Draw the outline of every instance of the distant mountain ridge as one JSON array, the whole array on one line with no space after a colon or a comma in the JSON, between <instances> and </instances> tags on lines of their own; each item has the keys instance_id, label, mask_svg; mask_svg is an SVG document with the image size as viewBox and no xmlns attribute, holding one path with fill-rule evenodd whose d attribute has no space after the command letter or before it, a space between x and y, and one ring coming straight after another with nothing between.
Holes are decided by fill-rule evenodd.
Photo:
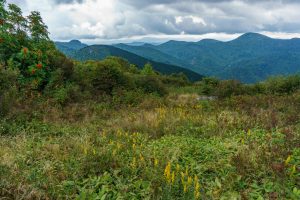
<instances>
[{"instance_id":1,"label":"distant mountain ridge","mask_svg":"<svg viewBox=\"0 0 300 200\"><path fill-rule=\"evenodd\" d=\"M131 63L137 65L140 69L148 62L152 64L154 69L155 70L163 74L167 74L178 73L182 72L192 81L200 80L203 76L188 69L187 69L169 64L157 62L151 60L134 54L130 52L123 50L113 46L107 45L94 45L88 46L84 45L85 47L78 50L73 49L76 47L69 47L68 52L64 52L70 57L74 59L82 61L91 60L102 60L110 56L115 56L124 58ZM63 52L66 45L71 43L63 43L62 46L60 42L57 47ZM73 50L69 53L69 49Z\"/></svg>"},{"instance_id":2,"label":"distant mountain ridge","mask_svg":"<svg viewBox=\"0 0 300 200\"><path fill-rule=\"evenodd\" d=\"M80 42L79 40L72 40L68 42L55 42L56 47L62 52L66 55L70 57L73 57L76 52L77 51L83 48L89 46L85 44Z\"/></svg>"},{"instance_id":3,"label":"distant mountain ridge","mask_svg":"<svg viewBox=\"0 0 300 200\"><path fill-rule=\"evenodd\" d=\"M247 83L251 83L264 80L270 76L277 75L287 75L296 73L300 73L300 39L297 38L285 40L281 39L274 39L267 36L256 33L246 33L233 40L226 42L210 39L206 39L196 42L176 41L172 40L159 45L136 43L136 45L118 44L112 46L117 48L126 51L154 62L177 66L208 76L215 76L222 79L235 79ZM62 44L61 51L74 56L74 48L64 50L66 44ZM80 57L77 52L76 57Z\"/></svg>"},{"instance_id":4,"label":"distant mountain ridge","mask_svg":"<svg viewBox=\"0 0 300 200\"><path fill-rule=\"evenodd\" d=\"M234 40L227 42L223 42L215 40L202 40L198 42L190 42L172 41L156 46L152 46L150 47L170 55L186 63L185 67L208 76L215 76L224 79L237 79L247 83L251 83L263 80L272 75L286 75L300 72L300 39L291 39L289 40L275 39L256 33L247 33Z\"/></svg>"}]
</instances>

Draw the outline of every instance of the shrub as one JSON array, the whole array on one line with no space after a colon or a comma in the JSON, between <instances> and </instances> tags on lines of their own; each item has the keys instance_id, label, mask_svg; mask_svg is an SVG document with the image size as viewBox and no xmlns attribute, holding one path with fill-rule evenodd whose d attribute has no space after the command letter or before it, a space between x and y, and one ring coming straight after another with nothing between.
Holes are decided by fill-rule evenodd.
<instances>
[{"instance_id":1,"label":"shrub","mask_svg":"<svg viewBox=\"0 0 300 200\"><path fill-rule=\"evenodd\" d=\"M221 81L216 78L212 77L207 77L203 78L201 82L197 83L201 86L202 93L206 95L210 95L215 91L218 86L220 82Z\"/></svg>"},{"instance_id":2,"label":"shrub","mask_svg":"<svg viewBox=\"0 0 300 200\"><path fill-rule=\"evenodd\" d=\"M300 89L300 75L291 75L293 76L283 77L272 77L270 78L266 81L264 83L266 87L268 92L274 94L289 94L294 92Z\"/></svg>"},{"instance_id":3,"label":"shrub","mask_svg":"<svg viewBox=\"0 0 300 200\"><path fill-rule=\"evenodd\" d=\"M167 91L164 85L163 84L157 77L153 76L140 76L136 82L137 87L141 89L146 93L150 93L148 94L155 93L159 95L159 96L163 96L167 94Z\"/></svg>"},{"instance_id":4,"label":"shrub","mask_svg":"<svg viewBox=\"0 0 300 200\"><path fill-rule=\"evenodd\" d=\"M17 84L16 86L18 75L19 77L19 72L10 68L6 69L5 68L0 66L0 115L2 115L2 116L7 114L11 108L13 104L17 94Z\"/></svg>"},{"instance_id":5,"label":"shrub","mask_svg":"<svg viewBox=\"0 0 300 200\"><path fill-rule=\"evenodd\" d=\"M187 86L189 83L189 81L185 74L181 73L177 73L179 74L172 74L168 76L162 76L161 79L163 83L171 86Z\"/></svg>"},{"instance_id":6,"label":"shrub","mask_svg":"<svg viewBox=\"0 0 300 200\"><path fill-rule=\"evenodd\" d=\"M239 81L233 80L227 80L225 81L221 81L218 85L216 89L213 93L220 98L224 98L233 96L234 95L239 95L243 93L243 90L242 85Z\"/></svg>"},{"instance_id":7,"label":"shrub","mask_svg":"<svg viewBox=\"0 0 300 200\"><path fill-rule=\"evenodd\" d=\"M56 51L49 55L49 62L53 69L60 69L62 70L64 79L67 80L71 78L73 74L74 70L74 64L72 60L71 60L61 53L57 51Z\"/></svg>"},{"instance_id":8,"label":"shrub","mask_svg":"<svg viewBox=\"0 0 300 200\"><path fill-rule=\"evenodd\" d=\"M61 86L53 91L53 95L52 95L55 101L56 102L62 105L64 105L70 102L77 101L79 100L80 93L79 90L79 86L78 86L74 84L68 83L68 84Z\"/></svg>"},{"instance_id":9,"label":"shrub","mask_svg":"<svg viewBox=\"0 0 300 200\"><path fill-rule=\"evenodd\" d=\"M126 85L126 76L121 72L120 68L117 67L114 62L103 61L98 63L95 69L92 80L92 85L95 91L99 93L103 92L107 94L112 95L113 90L116 88Z\"/></svg>"},{"instance_id":10,"label":"shrub","mask_svg":"<svg viewBox=\"0 0 300 200\"><path fill-rule=\"evenodd\" d=\"M156 74L155 71L154 71L152 66L151 63L146 63L144 67L141 72L142 75L155 75Z\"/></svg>"}]
</instances>

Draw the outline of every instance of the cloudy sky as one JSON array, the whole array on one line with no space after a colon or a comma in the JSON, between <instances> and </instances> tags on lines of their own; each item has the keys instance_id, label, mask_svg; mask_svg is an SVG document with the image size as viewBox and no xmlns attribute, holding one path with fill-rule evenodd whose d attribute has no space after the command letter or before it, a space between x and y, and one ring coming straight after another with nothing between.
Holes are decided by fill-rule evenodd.
<instances>
[{"instance_id":1,"label":"cloudy sky","mask_svg":"<svg viewBox=\"0 0 300 200\"><path fill-rule=\"evenodd\" d=\"M300 0L7 0L8 3L14 3L20 6L23 10L25 15L32 10L40 11L51 33L52 40L65 40L78 39L84 42L91 43L110 43L135 41L158 42L164 41L172 39L177 40L181 40L196 41L205 38L212 38L226 41L234 38L245 32L257 32L278 38L287 38L300 37Z\"/></svg>"}]
</instances>

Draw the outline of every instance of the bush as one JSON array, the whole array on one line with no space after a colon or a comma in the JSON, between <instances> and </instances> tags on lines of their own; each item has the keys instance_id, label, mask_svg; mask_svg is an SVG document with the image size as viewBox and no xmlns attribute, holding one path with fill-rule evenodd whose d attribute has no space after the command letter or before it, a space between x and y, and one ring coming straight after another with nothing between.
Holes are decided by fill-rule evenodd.
<instances>
[{"instance_id":1,"label":"bush","mask_svg":"<svg viewBox=\"0 0 300 200\"><path fill-rule=\"evenodd\" d=\"M55 51L54 50L53 54L49 55L49 59L50 65L54 70L59 69L61 69L62 70L64 79L67 80L71 78L73 74L74 70L74 65L73 61L69 59L64 55L62 53Z\"/></svg>"},{"instance_id":2,"label":"bush","mask_svg":"<svg viewBox=\"0 0 300 200\"><path fill-rule=\"evenodd\" d=\"M214 93L220 82L221 81L216 78L212 77L207 77L203 78L201 82L199 84L201 87L202 93L206 95L210 95Z\"/></svg>"},{"instance_id":3,"label":"bush","mask_svg":"<svg viewBox=\"0 0 300 200\"><path fill-rule=\"evenodd\" d=\"M160 95L158 96L163 96L167 94L167 91L164 85L163 84L157 77L153 76L140 76L136 82L137 87L143 90L145 94L146 93L150 94L154 93Z\"/></svg>"},{"instance_id":4,"label":"bush","mask_svg":"<svg viewBox=\"0 0 300 200\"><path fill-rule=\"evenodd\" d=\"M239 95L243 93L243 89L242 85L239 81L233 80L228 80L224 81L221 81L218 85L214 93L214 95L218 96L219 98L223 98L230 97L235 95Z\"/></svg>"},{"instance_id":5,"label":"bush","mask_svg":"<svg viewBox=\"0 0 300 200\"><path fill-rule=\"evenodd\" d=\"M105 61L97 63L92 80L92 84L93 88L96 92L101 93L103 92L109 95L112 95L113 90L119 87L122 87L126 85L126 77L117 66L112 62L108 62Z\"/></svg>"},{"instance_id":6,"label":"bush","mask_svg":"<svg viewBox=\"0 0 300 200\"><path fill-rule=\"evenodd\" d=\"M172 74L168 76L163 76L160 78L164 84L166 84L172 86L187 86L189 83L189 81L185 74L181 73L177 73L179 74Z\"/></svg>"},{"instance_id":7,"label":"bush","mask_svg":"<svg viewBox=\"0 0 300 200\"><path fill-rule=\"evenodd\" d=\"M69 83L67 84L62 86L58 88L51 93L54 95L52 95L55 101L56 102L62 105L64 105L71 102L78 101L79 99L80 94L79 90L79 86L78 86L74 84Z\"/></svg>"},{"instance_id":8,"label":"bush","mask_svg":"<svg viewBox=\"0 0 300 200\"><path fill-rule=\"evenodd\" d=\"M273 94L290 94L300 89L300 75L291 75L293 76L283 77L273 77L269 78L267 81L263 82L267 89L267 92Z\"/></svg>"},{"instance_id":9,"label":"bush","mask_svg":"<svg viewBox=\"0 0 300 200\"><path fill-rule=\"evenodd\" d=\"M17 92L17 84L16 86L18 75L19 77L19 73L17 70L9 69L11 68L5 69L6 68L0 66L0 115L6 115L9 111L14 103L15 98L16 100Z\"/></svg>"}]
</instances>

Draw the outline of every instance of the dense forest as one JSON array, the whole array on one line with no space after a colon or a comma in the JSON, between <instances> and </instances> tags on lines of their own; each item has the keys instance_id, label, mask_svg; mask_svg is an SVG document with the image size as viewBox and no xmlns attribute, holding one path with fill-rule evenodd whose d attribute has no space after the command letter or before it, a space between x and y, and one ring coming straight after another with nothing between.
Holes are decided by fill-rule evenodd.
<instances>
[{"instance_id":1,"label":"dense forest","mask_svg":"<svg viewBox=\"0 0 300 200\"><path fill-rule=\"evenodd\" d=\"M202 77L198 80L190 80L183 72L160 73L155 63L146 63L141 67L123 58L111 56L97 61L84 61L72 60L55 48L54 42L50 40L48 30L39 12L33 11L27 16L23 16L22 11L17 5L0 0L0 170L0 199L170 199L300 199L300 75L295 75L269 78L265 81L254 84L244 84L235 80L222 80L212 77Z\"/></svg>"}]
</instances>

